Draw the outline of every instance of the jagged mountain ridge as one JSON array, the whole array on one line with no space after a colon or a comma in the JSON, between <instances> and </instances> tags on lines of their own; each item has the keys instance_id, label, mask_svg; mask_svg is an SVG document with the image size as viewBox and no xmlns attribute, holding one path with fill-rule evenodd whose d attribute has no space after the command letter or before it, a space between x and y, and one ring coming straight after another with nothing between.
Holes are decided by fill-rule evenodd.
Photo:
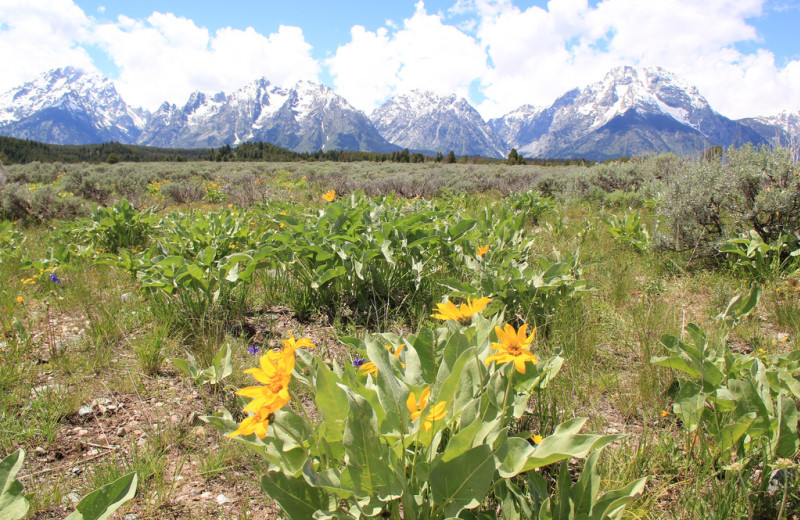
<instances>
[{"instance_id":1,"label":"jagged mountain ridge","mask_svg":"<svg viewBox=\"0 0 800 520\"><path fill-rule=\"evenodd\" d=\"M118 93L112 81L97 74L83 72L72 67L66 67L53 70L17 88L0 95L0 133L15 137L62 144L77 144L113 141L134 143L150 116L146 111L129 107Z\"/></svg>"},{"instance_id":2,"label":"jagged mountain ridge","mask_svg":"<svg viewBox=\"0 0 800 520\"><path fill-rule=\"evenodd\" d=\"M305 81L298 82L292 89L277 87L262 77L228 96L222 92L212 96L196 91L182 108L165 103L153 114L138 143L151 146L200 147L216 147L228 144L234 145L247 141L264 141L299 152L336 149L390 152L397 149L380 136L364 114L328 87Z\"/></svg>"},{"instance_id":3,"label":"jagged mountain ridge","mask_svg":"<svg viewBox=\"0 0 800 520\"><path fill-rule=\"evenodd\" d=\"M51 71L0 96L0 134L58 144L79 144L114 141L165 147L208 148L254 140L268 142L300 152L337 149L388 152L404 147L417 151L505 157L512 146L527 157L583 158L597 160L648 152L671 152L683 155L696 155L709 146L739 145L745 143L784 145L800 142L800 112L733 121L715 112L697 89L661 68L620 67L609 72L602 81L563 94L549 108L524 105L506 115L486 122L465 99L419 91L393 96L368 117L328 87L302 81L290 88L275 86L263 77L230 94L194 92L183 106L165 103L153 113L129 107L108 79L69 67Z\"/></svg>"},{"instance_id":4,"label":"jagged mountain ridge","mask_svg":"<svg viewBox=\"0 0 800 520\"><path fill-rule=\"evenodd\" d=\"M628 156L646 152L672 152L681 155L696 155L709 146L737 146L747 142L758 145L767 143L760 134L744 124L728 119L714 111L696 88L661 68L618 67L610 71L605 78L582 89L569 91L546 108L524 107L490 122L491 127L511 145L527 157L552 157L603 160L624 155Z\"/></svg>"},{"instance_id":5,"label":"jagged mountain ridge","mask_svg":"<svg viewBox=\"0 0 800 520\"><path fill-rule=\"evenodd\" d=\"M778 146L789 147L796 149L800 147L800 109L796 112L784 111L776 115L742 119L740 122L757 132L772 146Z\"/></svg>"},{"instance_id":6,"label":"jagged mountain ridge","mask_svg":"<svg viewBox=\"0 0 800 520\"><path fill-rule=\"evenodd\" d=\"M440 96L430 92L414 90L409 93L394 96L379 107L370 115L370 119L380 133L388 140L396 145L418 151L446 153L451 150L458 155L479 155L489 157L503 157L507 154L506 145L467 101L454 95Z\"/></svg>"}]
</instances>

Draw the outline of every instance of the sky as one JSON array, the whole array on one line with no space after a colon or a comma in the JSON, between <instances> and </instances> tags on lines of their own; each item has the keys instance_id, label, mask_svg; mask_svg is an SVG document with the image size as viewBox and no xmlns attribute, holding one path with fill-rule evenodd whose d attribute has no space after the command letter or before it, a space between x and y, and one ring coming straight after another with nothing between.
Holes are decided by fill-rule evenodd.
<instances>
[{"instance_id":1,"label":"sky","mask_svg":"<svg viewBox=\"0 0 800 520\"><path fill-rule=\"evenodd\" d=\"M163 101L183 105L193 91L229 93L262 76L274 84L290 87L302 79L330 85L356 107L368 113L392 95L416 89L463 96L486 118L498 117L525 104L548 106L564 92L598 81L614 66L662 66L698 88L716 111L733 118L775 114L783 110L800 111L800 0L430 0L381 2L373 0L307 1L265 0L227 1L0 0L0 92L8 91L53 68L71 65L108 76L127 103L154 111Z\"/></svg>"}]
</instances>

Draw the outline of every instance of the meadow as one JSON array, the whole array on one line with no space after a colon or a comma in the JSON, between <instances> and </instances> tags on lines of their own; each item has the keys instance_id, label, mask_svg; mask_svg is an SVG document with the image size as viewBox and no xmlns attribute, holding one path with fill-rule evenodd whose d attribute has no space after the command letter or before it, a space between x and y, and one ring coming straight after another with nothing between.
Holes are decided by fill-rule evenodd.
<instances>
[{"instance_id":1,"label":"meadow","mask_svg":"<svg viewBox=\"0 0 800 520\"><path fill-rule=\"evenodd\" d=\"M745 148L695 161L666 155L586 166L358 163L267 163L33 164L10 166L0 196L0 518L218 518L593 519L800 518L798 407L800 400L800 166L789 151Z\"/></svg>"}]
</instances>

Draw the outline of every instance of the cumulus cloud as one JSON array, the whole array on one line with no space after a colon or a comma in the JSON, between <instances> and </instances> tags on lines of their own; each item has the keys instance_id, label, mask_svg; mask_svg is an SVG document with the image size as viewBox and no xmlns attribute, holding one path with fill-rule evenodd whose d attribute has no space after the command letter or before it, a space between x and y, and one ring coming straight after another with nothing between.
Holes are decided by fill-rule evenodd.
<instances>
[{"instance_id":1,"label":"cumulus cloud","mask_svg":"<svg viewBox=\"0 0 800 520\"><path fill-rule=\"evenodd\" d=\"M320 70L319 64L311 57L311 46L305 41L301 28L280 25L278 32L265 36L250 27L244 30L225 27L212 35L206 28L197 26L192 20L169 13L156 12L142 22L121 16L116 22L100 25L94 31L95 37L121 71L116 83L121 93L130 103L153 108L165 100L179 104L185 102L191 92L198 90L211 92L224 91L229 93L250 81L263 76L278 85L290 85L301 79L316 80Z\"/></svg>"},{"instance_id":2,"label":"cumulus cloud","mask_svg":"<svg viewBox=\"0 0 800 520\"><path fill-rule=\"evenodd\" d=\"M481 96L471 98L485 117L497 117L524 104L548 105L568 90L600 80L610 69L621 65L662 66L697 86L716 110L735 118L775 112L798 105L800 60L777 66L774 55L764 48L746 53L736 49L740 43L763 46L763 38L747 20L763 15L765 0L662 0L654 3L637 0L604 0L592 6L587 0L551 0L543 7L518 8L512 0L456 0L446 13L428 14L420 1L415 12L400 28L386 27L373 32L354 26L350 42L342 45L327 63L338 91L368 110L393 93L415 88L467 95L470 85L481 85Z\"/></svg>"},{"instance_id":3,"label":"cumulus cloud","mask_svg":"<svg viewBox=\"0 0 800 520\"><path fill-rule=\"evenodd\" d=\"M413 16L404 20L401 28L385 27L373 32L357 25L351 29L351 41L338 48L335 54L326 61L337 91L360 109L369 111L391 94L397 92L405 92L415 89L428 90L443 94L455 93L466 96L471 84L487 72L486 52L478 42L452 25L445 24L441 15L427 13L422 2L418 2Z\"/></svg>"},{"instance_id":4,"label":"cumulus cloud","mask_svg":"<svg viewBox=\"0 0 800 520\"><path fill-rule=\"evenodd\" d=\"M712 0L700 3L690 0L662 0L658 2L642 2L638 0L606 0L591 8L586 0L551 0L544 9L535 6L522 11L507 1L495 2L484 0L469 2L460 1L459 8L462 12L469 8L479 19L478 37L487 50L494 66L484 79L486 99L480 108L485 115L496 116L525 103L545 105L567 90L601 79L606 71L620 65L662 66L697 86L716 110L735 118L775 112L786 107L786 99L800 88L792 71L795 67L792 63L782 68L776 66L772 53L762 49L748 55L738 51L735 44L746 42L761 43L761 37L746 20L762 14L763 0Z\"/></svg>"},{"instance_id":5,"label":"cumulus cloud","mask_svg":"<svg viewBox=\"0 0 800 520\"><path fill-rule=\"evenodd\" d=\"M94 66L88 52L78 44L89 36L90 19L70 0L0 0L0 56L2 56L2 74L0 74L0 93L29 81L45 70L71 65L94 71Z\"/></svg>"},{"instance_id":6,"label":"cumulus cloud","mask_svg":"<svg viewBox=\"0 0 800 520\"><path fill-rule=\"evenodd\" d=\"M121 93L131 104L154 108L165 100L181 105L194 90L230 92L263 75L275 83L288 86L300 79L318 80L325 66L338 92L366 112L393 94L418 89L465 96L487 117L497 117L523 104L548 105L563 92L601 79L610 68L622 65L662 66L698 87L715 109L732 118L761 115L800 107L800 59L776 57L751 21L781 6L762 0L661 0L655 3L638 0L550 0L546 5L521 8L512 0L455 0L448 10L430 14L421 0L407 19L387 22L383 28L352 27L349 41L332 50L323 64L315 60L301 28L284 26L267 36L254 30L226 27L213 32L190 19L156 11L143 20L122 16L102 23L86 13L71 0L0 0L0 54L3 58L0 92L19 85L50 68L71 65L95 71L92 57L102 48L119 73L114 79Z\"/></svg>"}]
</instances>

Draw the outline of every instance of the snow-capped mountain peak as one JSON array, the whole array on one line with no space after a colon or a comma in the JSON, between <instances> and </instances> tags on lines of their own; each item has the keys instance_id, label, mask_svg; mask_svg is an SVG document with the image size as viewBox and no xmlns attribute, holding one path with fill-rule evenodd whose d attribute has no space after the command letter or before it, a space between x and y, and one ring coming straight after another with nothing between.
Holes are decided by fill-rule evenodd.
<instances>
[{"instance_id":1,"label":"snow-capped mountain peak","mask_svg":"<svg viewBox=\"0 0 800 520\"><path fill-rule=\"evenodd\" d=\"M457 155L482 155L490 157L505 157L505 144L467 101L453 94L442 96L429 91L413 91L395 96L373 111L370 118L380 133L393 144L415 150L433 151L445 153L452 149Z\"/></svg>"},{"instance_id":2,"label":"snow-capped mountain peak","mask_svg":"<svg viewBox=\"0 0 800 520\"><path fill-rule=\"evenodd\" d=\"M143 110L130 108L118 93L112 81L97 74L70 67L51 70L17 88L0 95L0 127L13 126L27 138L45 140L53 126L37 120L37 114L47 111L63 121L77 117L84 122L84 136L94 141L113 140L129 141L136 138L150 115Z\"/></svg>"},{"instance_id":3,"label":"snow-capped mountain peak","mask_svg":"<svg viewBox=\"0 0 800 520\"><path fill-rule=\"evenodd\" d=\"M746 141L761 144L765 141L756 132L713 111L706 100L695 87L662 68L657 67L649 68L625 66L611 69L602 80L564 94L549 107L542 109L520 109L490 122L492 127L513 146L527 156L572 158L577 157L599 160L620 156L630 156L645 152L670 152L682 154L699 154L705 147L739 145Z\"/></svg>"},{"instance_id":4,"label":"snow-capped mountain peak","mask_svg":"<svg viewBox=\"0 0 800 520\"><path fill-rule=\"evenodd\" d=\"M666 114L680 123L697 128L697 122L692 120L691 114L695 111L709 109L708 103L695 87L681 80L673 74L659 67L649 68L625 66L615 68L608 72L602 81L589 85L582 93L578 109L579 113L593 119L589 128L595 129L603 126L615 117L620 116L633 109L645 114Z\"/></svg>"}]
</instances>

